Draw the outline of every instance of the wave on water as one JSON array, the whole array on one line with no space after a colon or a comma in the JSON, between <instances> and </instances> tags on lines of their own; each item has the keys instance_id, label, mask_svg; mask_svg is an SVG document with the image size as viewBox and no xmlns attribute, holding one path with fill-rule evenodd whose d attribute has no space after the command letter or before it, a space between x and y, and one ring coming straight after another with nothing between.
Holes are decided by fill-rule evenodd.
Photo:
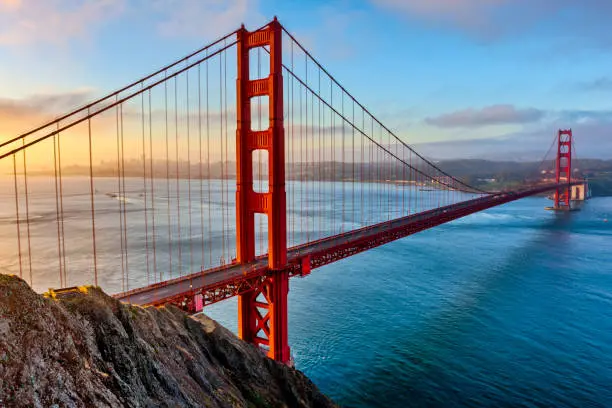
<instances>
[{"instance_id":1,"label":"wave on water","mask_svg":"<svg viewBox=\"0 0 612 408\"><path fill-rule=\"evenodd\" d=\"M527 222L541 220L538 217L532 216L513 214L479 212L453 221L453 223L463 225L493 225L498 226L502 225L507 226L514 224L522 226Z\"/></svg>"},{"instance_id":2,"label":"wave on water","mask_svg":"<svg viewBox=\"0 0 612 408\"><path fill-rule=\"evenodd\" d=\"M13 225L18 223L23 224L28 223L28 219L24 216L19 216L19 221L16 216L0 217L0 225ZM47 215L41 215L29 215L29 223L35 223L43 221L47 218Z\"/></svg>"},{"instance_id":3,"label":"wave on water","mask_svg":"<svg viewBox=\"0 0 612 408\"><path fill-rule=\"evenodd\" d=\"M138 200L135 200L124 195L113 193L105 193L105 195L113 199L116 199L117 201L121 201L125 203L132 204L138 203Z\"/></svg>"}]
</instances>

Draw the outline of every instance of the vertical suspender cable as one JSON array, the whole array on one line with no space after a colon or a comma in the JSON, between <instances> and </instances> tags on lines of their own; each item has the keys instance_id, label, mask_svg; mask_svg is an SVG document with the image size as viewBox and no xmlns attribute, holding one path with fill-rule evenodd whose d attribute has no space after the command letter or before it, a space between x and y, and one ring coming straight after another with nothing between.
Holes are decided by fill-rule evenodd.
<instances>
[{"instance_id":1,"label":"vertical suspender cable","mask_svg":"<svg viewBox=\"0 0 612 408\"><path fill-rule=\"evenodd\" d=\"M198 80L197 84L198 90L198 138L199 142L198 146L199 158L199 176L200 198L200 229L201 251L201 259L200 270L204 270L205 261L204 232L204 221L203 180L202 153L203 146L202 145L202 109L201 86L201 64L198 64Z\"/></svg>"},{"instance_id":2,"label":"vertical suspender cable","mask_svg":"<svg viewBox=\"0 0 612 408\"><path fill-rule=\"evenodd\" d=\"M356 224L355 213L355 103L353 100L352 109L352 121L354 126L352 126L352 201L351 208L352 222Z\"/></svg>"},{"instance_id":3,"label":"vertical suspender cable","mask_svg":"<svg viewBox=\"0 0 612 408\"><path fill-rule=\"evenodd\" d=\"M335 158L335 121L334 112L330 109L331 135L331 145L332 171L332 211L332 230L333 234L336 234L335 222L336 216L335 209L336 199L335 188L336 190L337 172ZM333 82L330 78L330 104L333 108Z\"/></svg>"},{"instance_id":4,"label":"vertical suspender cable","mask_svg":"<svg viewBox=\"0 0 612 408\"><path fill-rule=\"evenodd\" d=\"M290 168L292 176L291 201L292 214L291 215L291 240L293 245L296 245L295 230L295 218L297 213L298 207L296 207L295 198L296 181L295 172L295 152L294 154L295 146L295 95L294 78L290 76L291 80L291 135L290 139L291 147L290 151L291 157L290 161L291 163ZM291 70L294 71L294 43L292 40L291 45Z\"/></svg>"},{"instance_id":5,"label":"vertical suspender cable","mask_svg":"<svg viewBox=\"0 0 612 408\"><path fill-rule=\"evenodd\" d=\"M88 121L88 130L89 152L89 165L90 187L91 216L92 232L93 261L94 271L94 282L95 286L98 286L98 279L97 256L96 236L95 213L94 193L93 170L92 145L91 117ZM89 115L89 108L88 113ZM146 209L146 203L145 206Z\"/></svg>"},{"instance_id":6,"label":"vertical suspender cable","mask_svg":"<svg viewBox=\"0 0 612 408\"><path fill-rule=\"evenodd\" d=\"M144 200L144 211L145 233L145 247L146 269L146 273L147 285L150 285L151 281L150 272L149 239L148 216L148 209L147 176L146 178L147 170L146 150L145 125L145 114L144 101L145 95L143 91L141 94L141 114L142 146L143 178Z\"/></svg>"},{"instance_id":7,"label":"vertical suspender cable","mask_svg":"<svg viewBox=\"0 0 612 408\"><path fill-rule=\"evenodd\" d=\"M364 181L364 167L365 163L364 158L364 150L365 138L362 134L361 140L360 157L361 157L360 164L359 169L360 167L360 177L359 175L360 183L359 187L360 189L360 210L361 226L365 226L364 219L364 192L365 188ZM365 132L365 113L362 108L362 132Z\"/></svg>"},{"instance_id":8,"label":"vertical suspender cable","mask_svg":"<svg viewBox=\"0 0 612 408\"><path fill-rule=\"evenodd\" d=\"M225 124L224 128L225 132L224 137L226 141L225 146L225 158L226 192L226 218L228 234L226 235L228 251L228 260L236 257L235 250L233 254L230 245L230 233L229 200L229 170L228 147L229 142L228 133L228 101L227 78L227 50L222 53L224 64L224 93L225 95L224 100ZM224 44L225 46L226 40L225 39Z\"/></svg>"},{"instance_id":9,"label":"vertical suspender cable","mask_svg":"<svg viewBox=\"0 0 612 408\"><path fill-rule=\"evenodd\" d=\"M154 184L155 176L153 164L153 148L152 125L152 110L151 91L149 88L148 93L148 100L149 122L149 153L150 175L150 186L151 192L150 199L152 215L152 236L153 258L153 263L154 281L157 276L156 242L155 203ZM161 275L160 280L161 282Z\"/></svg>"},{"instance_id":10,"label":"vertical suspender cable","mask_svg":"<svg viewBox=\"0 0 612 408\"><path fill-rule=\"evenodd\" d=\"M316 176L316 162L315 164L316 148L317 134L315 126L315 100L314 95L311 95L311 128L310 126L312 139L310 146L311 146L311 150L310 170L308 174L309 191L309 195L311 203L316 203ZM313 240L316 239L316 212L312 211L309 218L312 224L312 232ZM312 206L316 208L316 205Z\"/></svg>"},{"instance_id":11,"label":"vertical suspender cable","mask_svg":"<svg viewBox=\"0 0 612 408\"><path fill-rule=\"evenodd\" d=\"M341 193L342 207L341 217L340 232L344 232L345 214L345 190L346 185L345 178L345 137L346 139L345 130L345 122L343 118L345 117L344 112L344 93L345 92L341 91L341 120L342 128L341 139L342 137L341 146L341 183L342 189Z\"/></svg>"},{"instance_id":12,"label":"vertical suspender cable","mask_svg":"<svg viewBox=\"0 0 612 408\"><path fill-rule=\"evenodd\" d=\"M309 121L309 113L308 93L307 89L304 89L305 97L305 163L304 186L306 193L305 201L306 217L306 242L310 242L310 220L309 197L310 191L309 174L309 141L311 129L308 127ZM305 54L305 77L306 83L308 86L308 58ZM311 109L310 114L312 116L312 111Z\"/></svg>"},{"instance_id":13,"label":"vertical suspender cable","mask_svg":"<svg viewBox=\"0 0 612 408\"><path fill-rule=\"evenodd\" d=\"M57 239L58 249L58 260L60 283L60 288L64 287L62 267L61 235L60 232L60 222L59 199L58 179L57 164L57 156L56 135L54 135L52 141L53 139L54 151L54 186L55 194L56 216ZM20 239L18 233L18 242L20 248ZM16 200L17 198L17 190L16 192ZM19 233L19 226L18 231Z\"/></svg>"},{"instance_id":14,"label":"vertical suspender cable","mask_svg":"<svg viewBox=\"0 0 612 408\"><path fill-rule=\"evenodd\" d=\"M121 137L121 177L123 193L121 202L123 203L123 226L125 257L125 269L126 289L129 290L129 252L127 230L127 218L126 203L125 198L126 198L125 175L125 161L124 138L123 104L118 105L120 109Z\"/></svg>"},{"instance_id":15,"label":"vertical suspender cable","mask_svg":"<svg viewBox=\"0 0 612 408\"><path fill-rule=\"evenodd\" d=\"M321 154L323 149L322 143L321 126L321 100L317 98L318 108L318 113L317 117L318 121L318 150L317 148L318 156L317 176L318 184L318 205L323 207L322 194L322 169L323 163L321 158ZM318 239L320 239L322 234L322 223L323 217L320 212L318 218L319 219L318 232ZM319 67L318 72L318 94L321 95L321 71Z\"/></svg>"},{"instance_id":16,"label":"vertical suspender cable","mask_svg":"<svg viewBox=\"0 0 612 408\"><path fill-rule=\"evenodd\" d=\"M304 162L303 155L304 151L303 146L305 136L304 133L304 122L303 111L304 107L303 100L303 95L306 93L302 84L300 84L299 99L299 158L299 187L300 185L299 196L300 204L304 203L304 182L303 178L304 172L303 168ZM304 210L303 207L300 207L300 217L299 232L303 234L304 232L304 224L305 218L303 214Z\"/></svg>"},{"instance_id":17,"label":"vertical suspender cable","mask_svg":"<svg viewBox=\"0 0 612 408\"><path fill-rule=\"evenodd\" d=\"M225 237L226 233L225 228L225 204L226 206L224 189L225 183L225 172L223 148L224 143L223 132L223 128L224 122L223 117L224 113L223 108L223 84L222 73L223 69L222 58L220 55L219 60L219 90L220 130L219 139L220 137L220 149L221 183L221 218L222 240L222 248L221 263L224 264L226 255L226 241Z\"/></svg>"},{"instance_id":18,"label":"vertical suspender cable","mask_svg":"<svg viewBox=\"0 0 612 408\"><path fill-rule=\"evenodd\" d=\"M33 284L32 268L31 245L31 234L30 227L29 204L29 193L27 175L26 149L24 149L22 153L23 153L24 184L25 192L25 199L27 236L28 254L29 272L29 276L30 286L34 285ZM22 139L22 142L25 146L25 139Z\"/></svg>"},{"instance_id":19,"label":"vertical suspender cable","mask_svg":"<svg viewBox=\"0 0 612 408\"><path fill-rule=\"evenodd\" d=\"M406 205L405 201L406 189L406 166L402 166L402 182L401 186L402 194L402 216L406 216ZM406 161L406 149L402 147L402 158L405 163Z\"/></svg>"},{"instance_id":20,"label":"vertical suspender cable","mask_svg":"<svg viewBox=\"0 0 612 408\"><path fill-rule=\"evenodd\" d=\"M185 71L186 81L186 126L187 148L187 172L188 194L188 219L189 225L188 229L189 241L189 265L186 272L191 275L194 271L193 258L193 242L192 219L192 196L191 192L192 188L191 169L191 132L190 126L191 116L190 103L189 70Z\"/></svg>"},{"instance_id":21,"label":"vertical suspender cable","mask_svg":"<svg viewBox=\"0 0 612 408\"><path fill-rule=\"evenodd\" d=\"M164 108L165 114L165 143L166 173L166 177L167 211L167 233L168 245L169 267L168 273L171 280L173 274L172 255L173 250L172 245L172 234L171 211L170 177L169 145L168 97L168 90L167 79L164 82ZM167 77L167 72L165 72L165 76ZM164 279L160 277L160 281Z\"/></svg>"},{"instance_id":22,"label":"vertical suspender cable","mask_svg":"<svg viewBox=\"0 0 612 408\"><path fill-rule=\"evenodd\" d=\"M393 162L392 157L389 157L388 169L387 176L386 184L387 188L387 214L388 220L392 219L391 210L392 188L392 183L391 185L392 177L392 166ZM389 153L391 150L391 137L389 132L387 130L388 142L388 149Z\"/></svg>"},{"instance_id":23,"label":"vertical suspender cable","mask_svg":"<svg viewBox=\"0 0 612 408\"><path fill-rule=\"evenodd\" d=\"M61 219L60 217L61 225L62 258L63 264L63 282L66 287L68 285L67 280L67 269L66 256L65 239L64 216L63 193L63 179L62 175L61 152L61 137L59 133L57 133L57 144L58 164L59 186L60 209ZM56 128L59 130L59 121Z\"/></svg>"},{"instance_id":24,"label":"vertical suspender cable","mask_svg":"<svg viewBox=\"0 0 612 408\"><path fill-rule=\"evenodd\" d=\"M178 273L179 277L182 276L183 269L182 266L182 239L181 228L180 189L180 176L179 135L178 108L178 76L174 76L174 99L175 133L175 169L176 173L175 177L176 181L176 199L177 221L177 227L178 237L177 241L178 257Z\"/></svg>"},{"instance_id":25,"label":"vertical suspender cable","mask_svg":"<svg viewBox=\"0 0 612 408\"><path fill-rule=\"evenodd\" d=\"M207 178L208 220L208 231L209 263L209 267L213 267L212 246L212 223L211 208L212 204L211 189L211 181L212 173L211 175L210 138L210 108L209 101L210 103L209 92L209 62L207 58L205 67L206 77L206 127L207 163Z\"/></svg>"},{"instance_id":26,"label":"vertical suspender cable","mask_svg":"<svg viewBox=\"0 0 612 408\"><path fill-rule=\"evenodd\" d=\"M19 204L19 191L18 186L17 175L16 154L13 154L13 172L14 180L15 202L16 217L17 237L18 250L19 264L19 274L20 278L23 278L23 264L22 259L21 236L20 221ZM63 280L61 274L61 260L60 262L60 281L63 287ZM58 233L59 235L59 228Z\"/></svg>"},{"instance_id":27,"label":"vertical suspender cable","mask_svg":"<svg viewBox=\"0 0 612 408\"><path fill-rule=\"evenodd\" d=\"M125 292L126 291L125 280L125 271L124 248L123 222L122 211L122 201L124 198L121 192L121 172L120 139L119 105L117 105L115 111L116 115L116 130L117 152L117 186L118 190L117 195L119 209L118 213L119 217L121 258L122 282L122 291Z\"/></svg>"},{"instance_id":28,"label":"vertical suspender cable","mask_svg":"<svg viewBox=\"0 0 612 408\"><path fill-rule=\"evenodd\" d=\"M374 199L374 181L373 166L375 165L374 160L373 148L374 142L373 144L374 138L374 121L371 117L371 139L368 143L369 147L369 164L368 162L369 171L369 221L373 223L373 209L375 200Z\"/></svg>"}]
</instances>

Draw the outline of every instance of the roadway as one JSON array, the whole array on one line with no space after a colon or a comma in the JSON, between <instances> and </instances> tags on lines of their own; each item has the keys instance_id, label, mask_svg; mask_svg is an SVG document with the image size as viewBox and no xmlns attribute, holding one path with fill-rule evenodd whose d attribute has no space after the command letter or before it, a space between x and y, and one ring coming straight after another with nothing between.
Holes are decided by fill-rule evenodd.
<instances>
[{"instance_id":1,"label":"roadway","mask_svg":"<svg viewBox=\"0 0 612 408\"><path fill-rule=\"evenodd\" d=\"M288 249L287 257L289 265L297 265L295 269L301 269L302 259L307 258L310 262L317 257L321 258L323 254L338 253L326 259L313 262L314 268L406 236L479 211L522 198L554 190L559 186L555 184L548 184L512 192L501 192L403 217L315 241ZM267 256L262 256L247 264L230 264L114 295L119 300L139 305L159 304L174 301L179 297L189 294L202 293L229 285L235 286L242 281L263 276L267 273ZM348 252L335 251L339 248L351 248ZM237 293L229 292L231 296Z\"/></svg>"}]
</instances>

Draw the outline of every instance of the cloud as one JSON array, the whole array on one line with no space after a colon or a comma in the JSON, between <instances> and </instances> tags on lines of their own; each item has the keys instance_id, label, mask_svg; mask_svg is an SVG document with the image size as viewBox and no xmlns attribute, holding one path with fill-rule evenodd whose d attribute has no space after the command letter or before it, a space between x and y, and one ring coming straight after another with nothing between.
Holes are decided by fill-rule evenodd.
<instances>
[{"instance_id":1,"label":"cloud","mask_svg":"<svg viewBox=\"0 0 612 408\"><path fill-rule=\"evenodd\" d=\"M577 125L592 124L612 122L612 111L604 110L566 110L551 114L554 123L558 123L562 126L569 127L572 125Z\"/></svg>"},{"instance_id":2,"label":"cloud","mask_svg":"<svg viewBox=\"0 0 612 408\"><path fill-rule=\"evenodd\" d=\"M608 91L612 90L612 79L605 77L601 77L594 80L587 82L583 82L577 85L580 90L590 92L599 92Z\"/></svg>"},{"instance_id":3,"label":"cloud","mask_svg":"<svg viewBox=\"0 0 612 408\"><path fill-rule=\"evenodd\" d=\"M489 19L495 8L509 4L511 0L430 0L426 1L418 0L371 0L374 4L392 11L397 12L411 16L417 16L429 19L435 19L449 21L459 25L468 26L476 24L479 25L484 21Z\"/></svg>"},{"instance_id":4,"label":"cloud","mask_svg":"<svg viewBox=\"0 0 612 408\"><path fill-rule=\"evenodd\" d=\"M534 161L541 160L554 138L558 129L563 128L571 128L573 132L578 158L589 158L612 159L612 111L602 110L567 110L563 111L553 111L544 113L545 120L529 124L515 132L493 135L487 138L470 139L470 133L460 134L458 139L438 142L416 144L415 148L420 152L436 159L475 158L481 159L500 160Z\"/></svg>"},{"instance_id":5,"label":"cloud","mask_svg":"<svg viewBox=\"0 0 612 408\"><path fill-rule=\"evenodd\" d=\"M549 124L535 129L524 130L487 139L468 139L429 143L422 143L414 145L417 151L436 160L457 159L483 159L503 161L537 161L542 160L555 135L558 128ZM612 159L612 122L599 122L586 124L574 124L572 127L578 158L592 158L608 160Z\"/></svg>"},{"instance_id":6,"label":"cloud","mask_svg":"<svg viewBox=\"0 0 612 408\"><path fill-rule=\"evenodd\" d=\"M240 23L245 23L249 29L255 29L267 21L258 11L258 3L254 0L184 0L179 4L174 0L154 0L153 5L153 10L160 15L161 19L157 27L161 34L168 37L178 37L215 38L226 34L240 27Z\"/></svg>"},{"instance_id":7,"label":"cloud","mask_svg":"<svg viewBox=\"0 0 612 408\"><path fill-rule=\"evenodd\" d=\"M376 43L373 30L367 25L368 15L359 9L342 8L334 4L327 4L311 11L311 15L303 19L312 23L293 33L301 44L318 58L324 58L328 60L346 60L354 57ZM291 42L287 41L285 46L289 48ZM288 25L287 29L291 32L293 28ZM359 32L359 36L354 35Z\"/></svg>"},{"instance_id":8,"label":"cloud","mask_svg":"<svg viewBox=\"0 0 612 408\"><path fill-rule=\"evenodd\" d=\"M573 32L579 32L581 37L605 42L610 39L608 17L612 11L612 3L608 0L593 0L578 2L571 0L413 0L369 0L373 5L405 18L419 20L440 25L446 28L458 29L472 35L482 38L490 39L521 32L530 29L546 20L554 23L552 34L558 35L570 26Z\"/></svg>"},{"instance_id":9,"label":"cloud","mask_svg":"<svg viewBox=\"0 0 612 408\"><path fill-rule=\"evenodd\" d=\"M543 118L544 112L534 108L518 109L511 105L493 105L479 109L470 108L426 119L426 123L434 126L446 128L455 128L459 127L470 128L491 125L514 124L520 124L536 122Z\"/></svg>"},{"instance_id":10,"label":"cloud","mask_svg":"<svg viewBox=\"0 0 612 408\"><path fill-rule=\"evenodd\" d=\"M20 133L52 119L57 116L77 107L83 105L92 98L92 91L88 89L81 89L70 92L54 94L44 94L34 95L20 99L0 98L0 140L5 140L16 136Z\"/></svg>"},{"instance_id":11,"label":"cloud","mask_svg":"<svg viewBox=\"0 0 612 408\"><path fill-rule=\"evenodd\" d=\"M5 118L5 116L27 116L34 113L41 114L57 114L85 103L92 95L92 91L88 89L80 89L69 92L53 94L39 94L20 99L0 98L0 118Z\"/></svg>"},{"instance_id":12,"label":"cloud","mask_svg":"<svg viewBox=\"0 0 612 408\"><path fill-rule=\"evenodd\" d=\"M526 2L522 0L430 0L426 1L418 0L370 0L373 4L400 16L440 24L446 27L457 28L479 36L498 36L504 32L507 27L517 27L507 20L513 20L512 11L518 4ZM538 10L535 6L529 14L524 15L524 21L519 22L521 27L530 19L526 16L532 15ZM533 0L533 4L539 2L548 0Z\"/></svg>"},{"instance_id":13,"label":"cloud","mask_svg":"<svg viewBox=\"0 0 612 408\"><path fill-rule=\"evenodd\" d=\"M22 1L23 0L0 0L0 9L10 9L8 10L14 9L20 6Z\"/></svg>"},{"instance_id":14,"label":"cloud","mask_svg":"<svg viewBox=\"0 0 612 408\"><path fill-rule=\"evenodd\" d=\"M119 14L123 9L125 0L104 0L77 2L73 0L0 0L0 45L9 46L18 46L41 43L48 44L62 44L74 39L86 37L103 22Z\"/></svg>"}]
</instances>

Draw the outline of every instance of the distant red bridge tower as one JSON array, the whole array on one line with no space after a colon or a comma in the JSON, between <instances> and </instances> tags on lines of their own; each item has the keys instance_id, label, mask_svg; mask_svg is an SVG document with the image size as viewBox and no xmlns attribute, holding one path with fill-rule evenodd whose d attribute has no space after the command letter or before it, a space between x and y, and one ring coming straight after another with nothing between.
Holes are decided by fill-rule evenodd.
<instances>
[{"instance_id":1,"label":"distant red bridge tower","mask_svg":"<svg viewBox=\"0 0 612 408\"><path fill-rule=\"evenodd\" d=\"M554 210L570 210L571 189L572 167L572 129L564 130L559 129L558 133L556 165L556 183L567 182L567 187L557 188L554 194Z\"/></svg>"}]
</instances>

